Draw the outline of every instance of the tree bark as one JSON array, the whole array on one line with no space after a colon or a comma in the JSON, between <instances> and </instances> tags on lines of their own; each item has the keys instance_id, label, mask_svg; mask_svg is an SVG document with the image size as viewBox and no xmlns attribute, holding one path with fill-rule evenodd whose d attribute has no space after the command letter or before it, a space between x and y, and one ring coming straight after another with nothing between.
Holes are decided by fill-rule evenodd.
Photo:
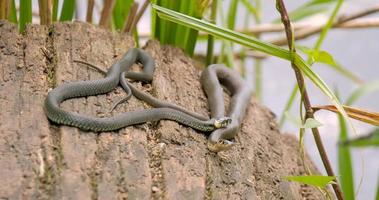
<instances>
[{"instance_id":1,"label":"tree bark","mask_svg":"<svg viewBox=\"0 0 379 200\"><path fill-rule=\"evenodd\" d=\"M124 128L118 131L100 133L85 132L76 128L54 124L48 121L43 111L43 102L49 90L64 82L102 78L103 75L73 60L82 60L106 69L135 44L131 36L115 33L84 23L59 23L48 27L36 25L28 26L24 35L19 35L16 25L0 20L0 180L0 198L17 199L322 199L321 194L311 187L285 181L284 176L305 174L298 151L298 142L291 136L278 133L274 115L266 108L252 100L241 129L236 138L237 144L232 150L216 154L208 151L206 145L207 135L170 121L163 121ZM156 68L152 84L135 83L140 89L150 93L158 98L178 104L192 111L208 115L207 101L199 82L200 71L194 67L194 61L177 48L159 45L157 41L149 41L144 48L153 56L156 62ZM64 109L90 115L108 117L122 112L150 108L144 103L139 101L133 97L110 114L112 104L124 96L124 92L119 88L108 94L68 100L61 105ZM308 165L315 171L312 163L307 159Z\"/></svg>"}]
</instances>

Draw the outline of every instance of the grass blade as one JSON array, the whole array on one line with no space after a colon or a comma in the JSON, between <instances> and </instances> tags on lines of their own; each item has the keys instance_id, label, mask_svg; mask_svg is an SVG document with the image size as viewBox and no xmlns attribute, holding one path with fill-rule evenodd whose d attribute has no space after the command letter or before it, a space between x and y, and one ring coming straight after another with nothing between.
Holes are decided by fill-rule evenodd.
<instances>
[{"instance_id":1,"label":"grass blade","mask_svg":"<svg viewBox=\"0 0 379 200\"><path fill-rule=\"evenodd\" d=\"M53 3L52 19L53 22L57 21L58 17L58 12L59 0L54 0Z\"/></svg>"},{"instance_id":2,"label":"grass blade","mask_svg":"<svg viewBox=\"0 0 379 200\"><path fill-rule=\"evenodd\" d=\"M187 42L187 40L189 33L189 28L186 27L181 25L178 25L178 26L176 29L175 44L180 47L185 47ZM179 11L181 13L190 14L188 13L193 12L193 2L192 0L188 0L186 1L181 1Z\"/></svg>"},{"instance_id":3,"label":"grass blade","mask_svg":"<svg viewBox=\"0 0 379 200\"><path fill-rule=\"evenodd\" d=\"M358 99L367 94L373 92L377 90L379 90L379 80L371 82L370 82L363 85L354 91L347 100L345 104L347 105L351 105L358 100Z\"/></svg>"},{"instance_id":4,"label":"grass blade","mask_svg":"<svg viewBox=\"0 0 379 200\"><path fill-rule=\"evenodd\" d=\"M379 145L379 128L378 128L366 136L362 136L355 139L345 141L344 143L343 141L343 146L347 146L346 145L353 147L371 147L369 146L378 147Z\"/></svg>"},{"instance_id":5,"label":"grass blade","mask_svg":"<svg viewBox=\"0 0 379 200\"><path fill-rule=\"evenodd\" d=\"M279 123L279 127L283 127L285 120L285 113L287 113L291 108L296 98L297 94L299 90L298 85L296 84L291 93L290 97L287 102L280 118Z\"/></svg>"},{"instance_id":6,"label":"grass blade","mask_svg":"<svg viewBox=\"0 0 379 200\"><path fill-rule=\"evenodd\" d=\"M157 14L155 9L151 9L151 37L154 38L159 38L159 32L157 27L159 27L159 17L158 19ZM151 0L151 4L158 4L158 0Z\"/></svg>"},{"instance_id":7,"label":"grass blade","mask_svg":"<svg viewBox=\"0 0 379 200\"><path fill-rule=\"evenodd\" d=\"M354 189L353 170L351 157L350 148L346 146L340 145L338 147L338 162L339 172L340 176L339 177L342 190L346 199L347 200L354 200L355 196L354 193ZM345 119L340 115L338 115L339 122L340 128L339 140L342 141L346 141L348 138L348 131Z\"/></svg>"},{"instance_id":8,"label":"grass blade","mask_svg":"<svg viewBox=\"0 0 379 200\"><path fill-rule=\"evenodd\" d=\"M233 30L235 27L235 20L237 12L238 4L238 0L232 0L229 7L228 16L227 26L228 28Z\"/></svg>"},{"instance_id":9,"label":"grass blade","mask_svg":"<svg viewBox=\"0 0 379 200\"><path fill-rule=\"evenodd\" d=\"M207 66L213 63L214 41L214 36L210 35L208 35L207 48L206 62L206 66ZM211 9L211 15L210 17L211 23L216 24L217 8L217 0L213 0L212 2Z\"/></svg>"},{"instance_id":10,"label":"grass blade","mask_svg":"<svg viewBox=\"0 0 379 200\"><path fill-rule=\"evenodd\" d=\"M71 21L73 19L75 8L75 0L64 0L61 12L60 21Z\"/></svg>"},{"instance_id":11,"label":"grass blade","mask_svg":"<svg viewBox=\"0 0 379 200\"><path fill-rule=\"evenodd\" d=\"M10 11L8 18L8 20L14 23L17 23L17 13L16 9L15 0L11 0Z\"/></svg>"},{"instance_id":12,"label":"grass blade","mask_svg":"<svg viewBox=\"0 0 379 200\"><path fill-rule=\"evenodd\" d=\"M202 31L206 32L220 38L228 40L254 49L274 56L288 60L291 60L291 56L288 50L285 49L272 44L263 42L253 37L227 29L221 28L215 25L183 14L155 5L152 7L158 11L158 15L162 18L167 19L180 24Z\"/></svg>"},{"instance_id":13,"label":"grass blade","mask_svg":"<svg viewBox=\"0 0 379 200\"><path fill-rule=\"evenodd\" d=\"M255 19L259 19L260 17L259 18L259 13L257 9L253 6L251 4L249 1L250 0L242 0L241 2L243 3L245 7L255 18Z\"/></svg>"},{"instance_id":14,"label":"grass blade","mask_svg":"<svg viewBox=\"0 0 379 200\"><path fill-rule=\"evenodd\" d=\"M32 22L32 4L31 0L25 0L20 2L20 26L19 28L21 33L24 32L26 25L27 24Z\"/></svg>"}]
</instances>

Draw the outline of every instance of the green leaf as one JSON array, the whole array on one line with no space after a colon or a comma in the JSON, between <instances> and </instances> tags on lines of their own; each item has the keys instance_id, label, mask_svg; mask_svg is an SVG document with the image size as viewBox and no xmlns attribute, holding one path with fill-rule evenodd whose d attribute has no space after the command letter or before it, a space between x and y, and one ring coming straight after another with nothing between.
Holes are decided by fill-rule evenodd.
<instances>
[{"instance_id":1,"label":"green leaf","mask_svg":"<svg viewBox=\"0 0 379 200\"><path fill-rule=\"evenodd\" d=\"M359 137L355 139L345 141L343 144L346 145L353 147L360 147L379 146L379 128L376 129L368 135Z\"/></svg>"},{"instance_id":2,"label":"green leaf","mask_svg":"<svg viewBox=\"0 0 379 200\"><path fill-rule=\"evenodd\" d=\"M135 0L116 0L114 8L112 14L113 15L113 19L116 30L122 30L125 23L126 18L132 5L134 1Z\"/></svg>"},{"instance_id":3,"label":"green leaf","mask_svg":"<svg viewBox=\"0 0 379 200\"><path fill-rule=\"evenodd\" d=\"M64 0L61 12L60 21L72 21L74 15L75 7L75 0Z\"/></svg>"},{"instance_id":4,"label":"green leaf","mask_svg":"<svg viewBox=\"0 0 379 200\"><path fill-rule=\"evenodd\" d=\"M304 122L303 128L307 128L311 129L312 128L316 128L322 126L323 126L323 124L317 120L312 118L308 118L305 123Z\"/></svg>"},{"instance_id":5,"label":"green leaf","mask_svg":"<svg viewBox=\"0 0 379 200\"><path fill-rule=\"evenodd\" d=\"M284 116L285 114L286 119L293 123L298 128L305 128L303 129L310 128L308 129L319 127L323 125L323 124L318 121L317 120L312 118L308 118L304 124L302 124L302 122L300 118L295 116L288 112L285 112Z\"/></svg>"},{"instance_id":6,"label":"green leaf","mask_svg":"<svg viewBox=\"0 0 379 200\"><path fill-rule=\"evenodd\" d=\"M350 95L345 104L347 105L351 105L357 101L358 99L367 94L375 91L379 90L379 80L375 80L377 81L374 81L367 83L363 85L358 88Z\"/></svg>"},{"instance_id":7,"label":"green leaf","mask_svg":"<svg viewBox=\"0 0 379 200\"><path fill-rule=\"evenodd\" d=\"M324 51L321 50L321 51L316 50L303 47L299 47L299 49L303 51L303 52L307 54L312 64L315 62L321 63L329 65L336 65L336 62L335 62L333 57L328 52Z\"/></svg>"},{"instance_id":8,"label":"green leaf","mask_svg":"<svg viewBox=\"0 0 379 200\"><path fill-rule=\"evenodd\" d=\"M27 24L32 22L32 1L30 0L25 0L20 2L20 28L19 26L21 34L23 31L24 33L25 28Z\"/></svg>"},{"instance_id":9,"label":"green leaf","mask_svg":"<svg viewBox=\"0 0 379 200\"><path fill-rule=\"evenodd\" d=\"M313 186L325 188L328 184L334 184L335 177L333 176L326 176L315 175L311 175L307 176L288 176L284 178L290 181L300 182L301 183Z\"/></svg>"},{"instance_id":10,"label":"green leaf","mask_svg":"<svg viewBox=\"0 0 379 200\"><path fill-rule=\"evenodd\" d=\"M357 76L352 72L345 68L334 60L333 56L327 52L322 50L318 50L312 49L302 46L297 46L297 48L306 54L307 54L309 61L311 65L315 62L325 64L327 65L338 72L342 75L351 80L357 83L362 83L363 81Z\"/></svg>"}]
</instances>

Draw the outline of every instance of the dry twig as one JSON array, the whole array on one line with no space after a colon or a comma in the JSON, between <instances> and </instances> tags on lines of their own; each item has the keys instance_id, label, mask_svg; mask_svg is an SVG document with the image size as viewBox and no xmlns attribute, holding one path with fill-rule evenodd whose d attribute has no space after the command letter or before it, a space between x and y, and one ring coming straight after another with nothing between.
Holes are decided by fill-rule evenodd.
<instances>
[{"instance_id":1,"label":"dry twig","mask_svg":"<svg viewBox=\"0 0 379 200\"><path fill-rule=\"evenodd\" d=\"M349 21L372 14L372 13L379 12L379 5L378 5L360 11L350 15L344 15L337 18L336 23L335 21L332 28L337 27ZM295 36L295 40L303 39L315 34L320 33L325 25L326 24L322 24L317 26L309 28L305 28L300 30L296 32ZM286 45L287 43L287 38L284 36L267 42L277 45Z\"/></svg>"},{"instance_id":2,"label":"dry twig","mask_svg":"<svg viewBox=\"0 0 379 200\"><path fill-rule=\"evenodd\" d=\"M105 28L109 27L110 18L112 13L113 8L115 4L115 0L104 0L104 6L101 15L99 23L100 26Z\"/></svg>"},{"instance_id":3,"label":"dry twig","mask_svg":"<svg viewBox=\"0 0 379 200\"><path fill-rule=\"evenodd\" d=\"M87 8L86 21L86 22L91 23L92 23L93 12L95 3L94 0L88 0Z\"/></svg>"},{"instance_id":4,"label":"dry twig","mask_svg":"<svg viewBox=\"0 0 379 200\"><path fill-rule=\"evenodd\" d=\"M123 32L129 34L131 34L132 30L133 22L135 19L138 8L138 3L136 2L134 2L129 11L129 14L128 14L126 22L124 26Z\"/></svg>"},{"instance_id":5,"label":"dry twig","mask_svg":"<svg viewBox=\"0 0 379 200\"><path fill-rule=\"evenodd\" d=\"M145 0L144 4L142 6L139 11L136 15L131 26L131 32L133 32L133 31L136 27L139 21L145 12L150 2L150 0Z\"/></svg>"}]
</instances>

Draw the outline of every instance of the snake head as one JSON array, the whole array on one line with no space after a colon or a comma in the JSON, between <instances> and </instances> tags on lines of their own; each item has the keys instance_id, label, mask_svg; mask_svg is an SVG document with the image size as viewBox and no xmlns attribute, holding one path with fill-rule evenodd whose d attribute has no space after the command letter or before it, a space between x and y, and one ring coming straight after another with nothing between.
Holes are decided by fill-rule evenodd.
<instances>
[{"instance_id":1,"label":"snake head","mask_svg":"<svg viewBox=\"0 0 379 200\"><path fill-rule=\"evenodd\" d=\"M216 143L210 142L208 142L208 149L213 152L217 152L224 151L231 149L235 144L234 142L224 139L219 139Z\"/></svg>"},{"instance_id":2,"label":"snake head","mask_svg":"<svg viewBox=\"0 0 379 200\"><path fill-rule=\"evenodd\" d=\"M221 117L223 118L216 119L214 123L214 127L218 129L220 128L224 128L228 126L230 123L231 125L232 119L229 117Z\"/></svg>"}]
</instances>

